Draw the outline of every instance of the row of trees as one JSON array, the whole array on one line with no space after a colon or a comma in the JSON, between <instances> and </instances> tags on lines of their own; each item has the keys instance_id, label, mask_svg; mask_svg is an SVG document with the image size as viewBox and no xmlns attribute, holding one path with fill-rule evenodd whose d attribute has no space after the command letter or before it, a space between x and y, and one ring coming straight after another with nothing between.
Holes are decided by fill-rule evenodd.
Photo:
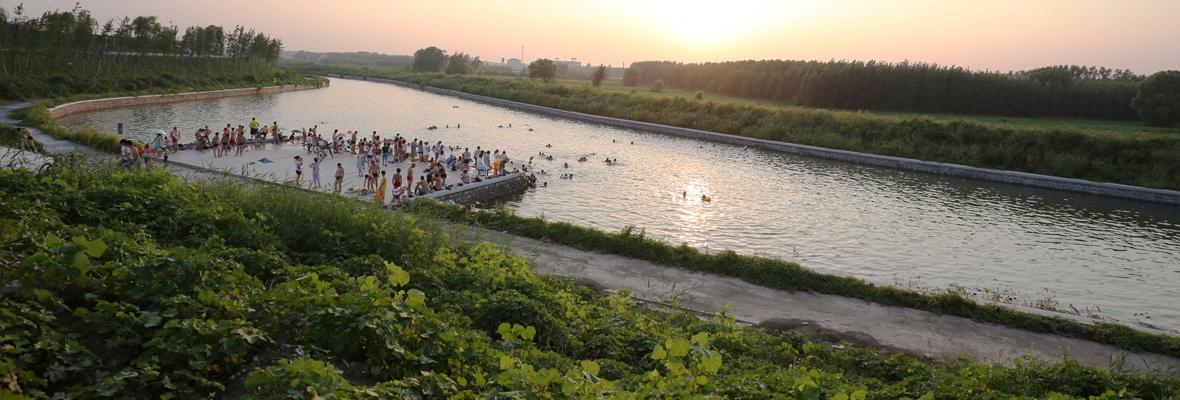
<instances>
[{"instance_id":1,"label":"row of trees","mask_svg":"<svg viewBox=\"0 0 1180 400\"><path fill-rule=\"evenodd\" d=\"M478 57L473 57L461 52L455 53L448 56L446 51L437 47L433 46L417 50L414 54L411 69L417 72L444 72L447 74L457 74L461 75L471 73L477 73L484 62Z\"/></svg>"},{"instance_id":2,"label":"row of trees","mask_svg":"<svg viewBox=\"0 0 1180 400\"><path fill-rule=\"evenodd\" d=\"M434 73L443 72L447 74L489 73L499 75L516 75L513 71L502 64L496 65L484 71L485 64L477 57L473 57L461 52L452 54L448 56L446 51L437 47L432 46L417 50L414 54L411 69L416 72L429 72ZM589 79L594 86L599 86L601 82L608 78L609 70L606 66L591 67L587 65L585 74L574 74L570 72L570 63L559 63L547 58L536 59L528 65L525 71L530 79L538 79L547 82L559 77L566 78L574 76L583 79Z\"/></svg>"},{"instance_id":3,"label":"row of trees","mask_svg":"<svg viewBox=\"0 0 1180 400\"><path fill-rule=\"evenodd\" d=\"M79 6L67 11L48 11L37 17L25 16L23 6L19 5L10 13L0 7L0 59L4 74L29 74L46 71L45 61L51 64L61 60L93 59L115 56L213 57L263 63L276 63L283 47L280 40L241 26L228 30L216 25L187 27L182 33L179 27L171 24L163 24L154 16L127 17L99 22L86 10Z\"/></svg>"},{"instance_id":4,"label":"row of trees","mask_svg":"<svg viewBox=\"0 0 1180 400\"><path fill-rule=\"evenodd\" d=\"M998 73L920 63L895 63L848 61L809 61L765 60L694 64L671 62L636 62L624 74L624 84L632 86L649 84L661 79L668 86L739 96L777 100L804 106L829 108L892 111L1006 115L1011 116L1053 116L1128 119L1135 118L1136 112L1131 106L1131 100L1136 94L1136 85L1145 78L1126 70L1073 66L1057 66L1022 72Z\"/></svg>"},{"instance_id":5,"label":"row of trees","mask_svg":"<svg viewBox=\"0 0 1180 400\"><path fill-rule=\"evenodd\" d=\"M321 52L299 51L283 51L280 59L301 63L317 64L350 67L385 68L404 68L412 64L414 57L407 55L394 55L363 51L357 52Z\"/></svg>"}]
</instances>

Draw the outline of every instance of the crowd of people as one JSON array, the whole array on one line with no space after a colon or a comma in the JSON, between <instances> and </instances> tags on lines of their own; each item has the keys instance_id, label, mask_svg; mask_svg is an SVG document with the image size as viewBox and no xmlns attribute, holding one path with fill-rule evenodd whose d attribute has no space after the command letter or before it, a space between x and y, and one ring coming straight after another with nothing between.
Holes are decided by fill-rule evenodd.
<instances>
[{"instance_id":1,"label":"crowd of people","mask_svg":"<svg viewBox=\"0 0 1180 400\"><path fill-rule=\"evenodd\" d=\"M255 117L248 124L249 130L247 135L247 126L239 125L235 128L231 124L227 124L219 133L206 126L197 130L195 134L195 145L197 151L212 150L214 157L221 157L231 154L241 156L246 152L248 144L265 144L268 136L275 144L293 139L294 135L284 136L277 123L273 122L268 126L262 127ZM174 126L172 134L173 142L177 141L179 137L179 131Z\"/></svg>"},{"instance_id":2,"label":"crowd of people","mask_svg":"<svg viewBox=\"0 0 1180 400\"><path fill-rule=\"evenodd\" d=\"M254 145L289 142L301 144L306 154L292 157L296 186L323 187L320 177L321 165L327 160L343 156L355 158L355 173L364 182L360 187L344 188L345 163L337 161L331 191L338 194L345 192L362 195L373 195L376 202L397 206L405 199L445 190L513 172L525 172L530 185L537 186L537 176L528 172L533 162L533 156L518 168L509 169L514 162L506 151L464 148L395 134L391 137L384 137L374 131L367 135L354 131L333 130L330 134L320 134L318 125L308 128L294 129L285 135L276 121L264 126L255 117L246 125L226 124L219 132L206 126L197 130L192 148L198 151L211 151L214 158L244 155ZM167 159L167 154L183 149L178 128L174 127L169 133L157 133L152 141L145 143L130 139L121 140L120 160L124 167L149 164L152 157ZM310 179L305 182L304 167L310 168ZM459 179L448 184L447 177L456 175ZM397 165L409 162L404 171ZM552 160L552 156L540 153L544 159ZM258 161L269 163L274 161L264 158Z\"/></svg>"},{"instance_id":3,"label":"crowd of people","mask_svg":"<svg viewBox=\"0 0 1180 400\"><path fill-rule=\"evenodd\" d=\"M313 156L311 186L320 188L319 163L342 154L355 157L356 176L364 179L362 187L348 190L361 195L373 194L375 201L383 205L399 205L406 198L424 195L514 172L523 172L531 187L538 187L538 177L532 170L534 156L509 171L509 165L514 163L507 152L496 149L489 152L478 145L475 150L447 145L440 141L432 142L416 139L408 139L396 133L392 138L384 138L375 131L363 136L357 131L340 132L336 130L330 135L319 135L317 126L301 131L304 149ZM332 191L341 194L345 170L343 163L338 162ZM303 156L294 157L297 186L302 183ZM406 162L411 163L405 171L395 167L390 170L385 167ZM618 165L618 158L604 157L603 162L607 165ZM543 160L554 161L554 156L541 151L537 154ZM459 182L447 184L449 174L458 174ZM561 179L574 179L574 173L562 173ZM587 162L592 153L578 158L578 162ZM540 175L545 175L545 170L539 170ZM387 203L387 194L392 196ZM570 168L569 162L563 168ZM553 148L550 143L545 148Z\"/></svg>"},{"instance_id":4,"label":"crowd of people","mask_svg":"<svg viewBox=\"0 0 1180 400\"><path fill-rule=\"evenodd\" d=\"M424 195L507 174L511 159L506 151L487 151L478 146L473 153L470 148L446 145L441 141L431 142L396 134L391 138L383 137L375 131L366 136L356 131L341 132L335 129L331 134L319 134L317 125L311 128L294 131L301 134L297 139L293 133L291 140L301 140L305 152L310 154L312 175L309 187L320 187L319 166L325 160L341 155L354 157L356 176L364 179L361 188L349 188L350 192L363 195L372 194L377 202L387 205L386 196L390 196L388 204L399 205L406 198ZM342 193L345 170L342 162L337 162L332 192ZM295 185L302 185L304 156L295 156L293 162L296 175ZM410 162L405 171L396 167L391 171L385 167ZM458 174L459 182L452 184L447 182L448 174ZM530 176L530 183L536 183L536 176Z\"/></svg>"}]
</instances>

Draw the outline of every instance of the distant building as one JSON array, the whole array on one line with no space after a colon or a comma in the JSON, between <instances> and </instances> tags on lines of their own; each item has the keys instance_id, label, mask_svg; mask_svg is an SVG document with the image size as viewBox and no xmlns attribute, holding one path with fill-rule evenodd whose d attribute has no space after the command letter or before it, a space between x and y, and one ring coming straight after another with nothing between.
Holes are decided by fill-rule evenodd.
<instances>
[{"instance_id":1,"label":"distant building","mask_svg":"<svg viewBox=\"0 0 1180 400\"><path fill-rule=\"evenodd\" d=\"M512 69L513 72L517 72L522 70L526 67L522 60L515 58L509 58L505 63L508 67Z\"/></svg>"},{"instance_id":2,"label":"distant building","mask_svg":"<svg viewBox=\"0 0 1180 400\"><path fill-rule=\"evenodd\" d=\"M584 66L575 58L566 61L563 61L559 59L554 59L554 63L558 65L563 65L567 66L570 70L575 70Z\"/></svg>"}]
</instances>

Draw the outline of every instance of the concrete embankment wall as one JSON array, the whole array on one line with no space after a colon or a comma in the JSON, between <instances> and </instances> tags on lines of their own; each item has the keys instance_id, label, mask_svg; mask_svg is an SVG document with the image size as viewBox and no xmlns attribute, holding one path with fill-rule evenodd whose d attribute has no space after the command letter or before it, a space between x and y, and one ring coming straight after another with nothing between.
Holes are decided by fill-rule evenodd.
<instances>
[{"instance_id":1,"label":"concrete embankment wall","mask_svg":"<svg viewBox=\"0 0 1180 400\"><path fill-rule=\"evenodd\" d=\"M460 204L483 203L491 200L521 193L528 189L529 185L527 178L521 172L505 176L466 185L450 190L429 195L429 197L443 202L450 201Z\"/></svg>"},{"instance_id":2,"label":"concrete embankment wall","mask_svg":"<svg viewBox=\"0 0 1180 400\"><path fill-rule=\"evenodd\" d=\"M392 84L508 108L617 127L641 130L710 141L784 152L799 155L836 160L853 163L1012 184L1112 197L1172 204L1180 204L1180 191L1158 189L1111 183L1098 182L1012 171L998 170L849 151L754 138L602 116L574 112L427 86L423 86L395 80L374 78L363 78L366 80Z\"/></svg>"},{"instance_id":3,"label":"concrete embankment wall","mask_svg":"<svg viewBox=\"0 0 1180 400\"><path fill-rule=\"evenodd\" d=\"M325 82L321 85L288 85L253 88L227 89L223 90L172 94L136 96L99 99L78 101L59 105L48 110L49 114L54 118L59 118L71 114L123 107L174 103L186 101L203 100L230 97L266 94L321 88L329 84Z\"/></svg>"}]
</instances>

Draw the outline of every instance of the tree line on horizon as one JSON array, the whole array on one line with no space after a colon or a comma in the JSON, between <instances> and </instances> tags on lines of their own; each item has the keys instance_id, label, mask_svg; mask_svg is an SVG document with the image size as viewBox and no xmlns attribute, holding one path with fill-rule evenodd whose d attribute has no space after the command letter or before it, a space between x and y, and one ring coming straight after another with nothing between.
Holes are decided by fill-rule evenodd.
<instances>
[{"instance_id":1,"label":"tree line on horizon","mask_svg":"<svg viewBox=\"0 0 1180 400\"><path fill-rule=\"evenodd\" d=\"M410 55L394 55L363 51L351 52L333 52L291 51L283 50L280 55L281 60L290 62L350 67L375 68L403 68L412 64L414 57Z\"/></svg>"},{"instance_id":2,"label":"tree line on horizon","mask_svg":"<svg viewBox=\"0 0 1180 400\"><path fill-rule=\"evenodd\" d=\"M122 17L99 21L87 10L78 5L66 11L48 11L36 16L27 15L22 4L10 10L0 7L0 99L22 99L105 93L126 94L181 90L203 90L301 81L299 76L276 67L283 46L280 40L243 26L228 29L217 25L193 26L183 29L171 23L162 23L157 16Z\"/></svg>"},{"instance_id":3,"label":"tree line on horizon","mask_svg":"<svg viewBox=\"0 0 1180 400\"><path fill-rule=\"evenodd\" d=\"M1137 114L1131 103L1137 92L1137 85L1146 78L1129 70L1076 66L1055 66L1026 71L1002 73L923 63L892 63L872 61L827 61L762 60L709 63L683 63L667 61L634 62L624 73L624 85L650 85L657 81L672 87L746 97L774 100L802 106L841 109L905 112L922 112L1039 117L1043 116L1118 119L1134 119Z\"/></svg>"},{"instance_id":4,"label":"tree line on horizon","mask_svg":"<svg viewBox=\"0 0 1180 400\"><path fill-rule=\"evenodd\" d=\"M37 17L25 15L22 5L17 5L11 13L0 7L0 74L13 75L47 73L53 70L45 68L60 62L72 62L80 60L99 62L106 58L125 56L149 56L207 58L223 58L232 60L272 64L278 61L282 46L282 41L241 25L228 29L215 25L188 27L182 32L178 26L171 24L162 24L156 16L126 17L99 22L88 11L79 6L67 11L48 11Z\"/></svg>"}]
</instances>

